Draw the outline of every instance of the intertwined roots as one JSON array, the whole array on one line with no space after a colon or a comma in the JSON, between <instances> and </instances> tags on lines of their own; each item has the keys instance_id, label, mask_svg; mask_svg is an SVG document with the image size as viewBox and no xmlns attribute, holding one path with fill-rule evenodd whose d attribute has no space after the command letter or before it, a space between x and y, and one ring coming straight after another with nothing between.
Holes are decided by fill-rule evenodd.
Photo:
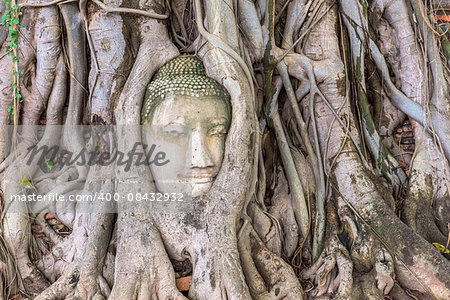
<instances>
[{"instance_id":1,"label":"intertwined roots","mask_svg":"<svg viewBox=\"0 0 450 300\"><path fill-rule=\"evenodd\" d=\"M20 292L36 299L182 299L186 296L178 291L170 259L190 260L193 269L188 297L195 299L301 299L307 296L317 299L411 299L450 299L450 267L447 259L431 243L447 245L449 205L448 162L449 158L447 40L427 17L437 6L409 0L337 1L326 0L250 1L150 0L139 4L93 1L55 1L38 5L18 2L21 14L17 52L22 59L13 63L9 55L0 56L0 163L3 198L2 235L0 242L0 282L5 299ZM124 201L42 205L8 200L33 193L84 196L99 193L124 195L155 191L148 166L134 164L128 171L124 165L60 165L48 160L28 164L30 146L55 147L78 154L85 147L86 137L74 125L119 125L113 135L92 126L90 135L100 145L98 154L127 153L142 142L140 131L127 129L141 124L141 109L148 84L159 68L182 52L194 54L204 63L206 74L225 88L232 107L232 123L227 136L223 164L211 190L185 210L169 211L162 206ZM1 50L6 50L10 29L5 26L0 27ZM21 89L22 103L8 80L12 69ZM8 143L8 127L11 123L20 138L16 144ZM45 125L42 135L33 129L33 125Z\"/></svg>"}]
</instances>

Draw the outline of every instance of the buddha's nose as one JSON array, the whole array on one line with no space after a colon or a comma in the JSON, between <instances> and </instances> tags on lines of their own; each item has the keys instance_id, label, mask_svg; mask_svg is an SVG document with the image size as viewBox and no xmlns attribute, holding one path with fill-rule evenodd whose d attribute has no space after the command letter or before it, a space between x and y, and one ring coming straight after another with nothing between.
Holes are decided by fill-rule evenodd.
<instances>
[{"instance_id":1,"label":"buddha's nose","mask_svg":"<svg viewBox=\"0 0 450 300\"><path fill-rule=\"evenodd\" d=\"M192 156L191 167L194 168L203 168L210 167L214 166L214 164L205 142L205 139L201 132L194 130L191 137Z\"/></svg>"}]
</instances>

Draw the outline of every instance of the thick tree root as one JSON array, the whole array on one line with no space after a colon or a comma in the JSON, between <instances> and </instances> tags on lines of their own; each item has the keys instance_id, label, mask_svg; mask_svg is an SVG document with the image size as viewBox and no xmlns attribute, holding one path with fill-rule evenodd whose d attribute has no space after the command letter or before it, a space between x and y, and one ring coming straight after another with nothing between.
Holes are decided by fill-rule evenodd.
<instances>
[{"instance_id":1,"label":"thick tree root","mask_svg":"<svg viewBox=\"0 0 450 300\"><path fill-rule=\"evenodd\" d=\"M119 242L117 250L114 285L109 299L149 299L154 296L160 299L185 299L177 289L175 283L175 276L171 264L167 255L159 232L151 221L151 217L146 213L137 211L133 213L129 212L124 212L119 215L118 224L118 232Z\"/></svg>"},{"instance_id":2,"label":"thick tree root","mask_svg":"<svg viewBox=\"0 0 450 300\"><path fill-rule=\"evenodd\" d=\"M266 248L257 235L251 225L247 225L241 232L238 244L243 270L253 299L304 299L303 290L295 274L292 269L286 262Z\"/></svg>"},{"instance_id":3,"label":"thick tree root","mask_svg":"<svg viewBox=\"0 0 450 300\"><path fill-rule=\"evenodd\" d=\"M346 248L342 246L342 245L338 238L335 236L326 242L328 244L315 264L305 271L302 275L304 279L315 278L316 287L311 293L314 297L318 297L326 295L336 295L337 299L344 299L350 296L353 288L353 279L352 275L353 267L352 261Z\"/></svg>"},{"instance_id":4,"label":"thick tree root","mask_svg":"<svg viewBox=\"0 0 450 300\"><path fill-rule=\"evenodd\" d=\"M47 300L60 299L65 297L70 291L70 290L74 288L78 281L79 277L78 271L76 269L73 263L68 269L64 275L60 276L56 282L52 284L49 288L40 293L34 300Z\"/></svg>"}]
</instances>

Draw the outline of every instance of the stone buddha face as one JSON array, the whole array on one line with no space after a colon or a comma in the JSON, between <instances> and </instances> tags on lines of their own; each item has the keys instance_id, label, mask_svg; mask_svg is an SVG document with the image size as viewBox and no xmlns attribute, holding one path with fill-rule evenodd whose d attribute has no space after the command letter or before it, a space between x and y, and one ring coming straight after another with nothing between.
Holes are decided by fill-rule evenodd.
<instances>
[{"instance_id":1,"label":"stone buddha face","mask_svg":"<svg viewBox=\"0 0 450 300\"><path fill-rule=\"evenodd\" d=\"M150 125L143 137L146 144L156 144L156 151L164 151L169 162L163 166L149 165L158 191L162 193L182 193L187 196L200 196L209 190L221 166L224 153L226 135L230 125L230 105L221 86L216 82L199 71L201 62L193 56L180 56L171 61L162 68L156 79L166 68L179 69L168 76L155 86L149 86L142 113L143 124ZM189 74L189 68L193 70L194 75ZM179 66L183 64L188 66Z\"/></svg>"}]
</instances>

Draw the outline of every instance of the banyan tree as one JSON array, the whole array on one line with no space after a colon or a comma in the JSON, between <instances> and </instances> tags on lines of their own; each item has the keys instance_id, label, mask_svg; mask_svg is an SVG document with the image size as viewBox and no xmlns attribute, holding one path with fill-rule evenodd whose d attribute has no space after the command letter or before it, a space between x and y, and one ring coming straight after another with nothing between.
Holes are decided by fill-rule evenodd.
<instances>
[{"instance_id":1,"label":"banyan tree","mask_svg":"<svg viewBox=\"0 0 450 300\"><path fill-rule=\"evenodd\" d=\"M416 299L450 299L450 199L449 194L450 122L448 13L450 2L443 0L95 0L0 0L2 23L0 30L0 180L1 184L0 299ZM176 287L179 277L190 276L188 288ZM183 264L183 275L173 268Z\"/></svg>"}]
</instances>

